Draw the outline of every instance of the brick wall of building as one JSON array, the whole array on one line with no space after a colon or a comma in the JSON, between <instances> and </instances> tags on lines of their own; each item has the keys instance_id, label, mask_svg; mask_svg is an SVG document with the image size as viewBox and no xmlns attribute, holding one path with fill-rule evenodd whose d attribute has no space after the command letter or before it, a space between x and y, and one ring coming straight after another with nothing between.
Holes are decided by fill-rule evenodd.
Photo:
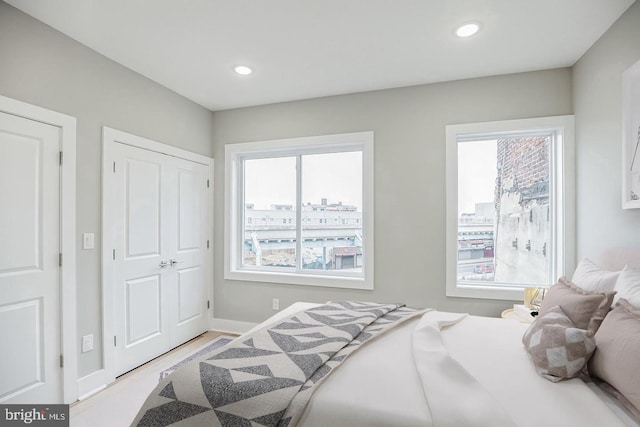
<instances>
[{"instance_id":1,"label":"brick wall of building","mask_svg":"<svg viewBox=\"0 0 640 427\"><path fill-rule=\"evenodd\" d=\"M497 172L495 196L497 222L495 260L495 281L508 282L543 284L547 282L550 228L549 201L549 155L550 141L549 137L527 137L525 138L506 138L497 141Z\"/></svg>"},{"instance_id":2,"label":"brick wall of building","mask_svg":"<svg viewBox=\"0 0 640 427\"><path fill-rule=\"evenodd\" d=\"M497 141L497 154L498 182L496 188L498 200L504 192L518 192L524 195L525 201L533 197L542 198L548 198L549 168L549 137L530 137L528 138L513 138L501 139Z\"/></svg>"}]
</instances>

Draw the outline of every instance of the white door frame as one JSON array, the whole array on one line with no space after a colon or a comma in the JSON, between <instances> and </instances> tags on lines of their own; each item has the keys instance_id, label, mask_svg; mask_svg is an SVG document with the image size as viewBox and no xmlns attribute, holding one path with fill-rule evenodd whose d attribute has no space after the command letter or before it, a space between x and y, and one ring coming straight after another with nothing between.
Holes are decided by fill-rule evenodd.
<instances>
[{"instance_id":1,"label":"white door frame","mask_svg":"<svg viewBox=\"0 0 640 427\"><path fill-rule=\"evenodd\" d=\"M104 126L103 131L102 201L102 271L103 305L103 335L104 367L87 388L88 393L91 389L96 391L115 381L115 354L113 340L114 335L113 294L110 284L113 280L113 252L114 242L112 236L116 235L113 229L115 220L113 211L109 208L114 205L111 200L112 190L106 186L111 181L106 179L107 174L113 173L113 150L116 143L123 143L131 146L180 158L205 165L208 169L208 179L210 184L208 191L208 239L211 243L209 249L207 283L207 294L209 301L213 302L213 177L214 159L165 144L144 138ZM213 303L207 313L210 330L213 316Z\"/></svg>"},{"instance_id":2,"label":"white door frame","mask_svg":"<svg viewBox=\"0 0 640 427\"><path fill-rule=\"evenodd\" d=\"M78 397L77 378L77 371L76 292L76 192L76 118L0 95L0 111L17 116L58 127L60 131L61 150L63 154L60 175L60 248L63 260L60 270L60 293L61 347L64 362L63 375L63 403L73 403Z\"/></svg>"}]
</instances>

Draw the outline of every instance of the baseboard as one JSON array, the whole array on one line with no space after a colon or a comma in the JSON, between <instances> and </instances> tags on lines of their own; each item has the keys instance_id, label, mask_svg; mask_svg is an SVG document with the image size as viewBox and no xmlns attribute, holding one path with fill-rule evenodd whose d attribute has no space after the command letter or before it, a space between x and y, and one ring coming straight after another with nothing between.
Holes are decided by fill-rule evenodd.
<instances>
[{"instance_id":1,"label":"baseboard","mask_svg":"<svg viewBox=\"0 0 640 427\"><path fill-rule=\"evenodd\" d=\"M103 368L99 370L94 372L81 378L77 380L78 388L78 400L83 400L93 395L106 388L109 382L106 372Z\"/></svg>"},{"instance_id":2,"label":"baseboard","mask_svg":"<svg viewBox=\"0 0 640 427\"><path fill-rule=\"evenodd\" d=\"M217 318L213 318L211 321L211 330L213 331L236 334L240 334L244 333L257 326L257 323L248 322Z\"/></svg>"}]
</instances>

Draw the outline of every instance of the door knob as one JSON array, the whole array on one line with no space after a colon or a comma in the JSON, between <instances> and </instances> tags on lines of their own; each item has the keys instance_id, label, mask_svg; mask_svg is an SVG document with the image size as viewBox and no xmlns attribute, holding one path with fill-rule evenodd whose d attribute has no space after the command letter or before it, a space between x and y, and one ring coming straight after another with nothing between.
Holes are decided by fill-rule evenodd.
<instances>
[{"instance_id":1,"label":"door knob","mask_svg":"<svg viewBox=\"0 0 640 427\"><path fill-rule=\"evenodd\" d=\"M171 266L175 266L175 265L183 262L184 261L179 261L172 259L170 261Z\"/></svg>"},{"instance_id":2,"label":"door knob","mask_svg":"<svg viewBox=\"0 0 640 427\"><path fill-rule=\"evenodd\" d=\"M170 264L170 262L164 260L160 262L159 267L161 268L165 268L173 264Z\"/></svg>"}]
</instances>

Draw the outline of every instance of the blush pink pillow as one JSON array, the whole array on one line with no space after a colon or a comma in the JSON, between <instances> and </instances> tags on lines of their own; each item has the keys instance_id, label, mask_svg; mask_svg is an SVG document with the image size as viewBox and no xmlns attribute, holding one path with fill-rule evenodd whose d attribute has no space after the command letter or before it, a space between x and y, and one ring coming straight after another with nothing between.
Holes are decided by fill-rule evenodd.
<instances>
[{"instance_id":1,"label":"blush pink pillow","mask_svg":"<svg viewBox=\"0 0 640 427\"><path fill-rule=\"evenodd\" d=\"M611 306L615 292L592 292L586 291L574 285L562 276L557 284L550 288L541 304L540 317L549 312L551 308L559 306L576 327L580 329L590 330L595 333Z\"/></svg>"},{"instance_id":2,"label":"blush pink pillow","mask_svg":"<svg viewBox=\"0 0 640 427\"><path fill-rule=\"evenodd\" d=\"M636 410L640 412L640 309L634 307L623 298L618 303L610 313L605 318L600 328L595 335L597 349L594 353L589 365L589 371L591 375L601 379L617 390L634 406Z\"/></svg>"}]
</instances>

